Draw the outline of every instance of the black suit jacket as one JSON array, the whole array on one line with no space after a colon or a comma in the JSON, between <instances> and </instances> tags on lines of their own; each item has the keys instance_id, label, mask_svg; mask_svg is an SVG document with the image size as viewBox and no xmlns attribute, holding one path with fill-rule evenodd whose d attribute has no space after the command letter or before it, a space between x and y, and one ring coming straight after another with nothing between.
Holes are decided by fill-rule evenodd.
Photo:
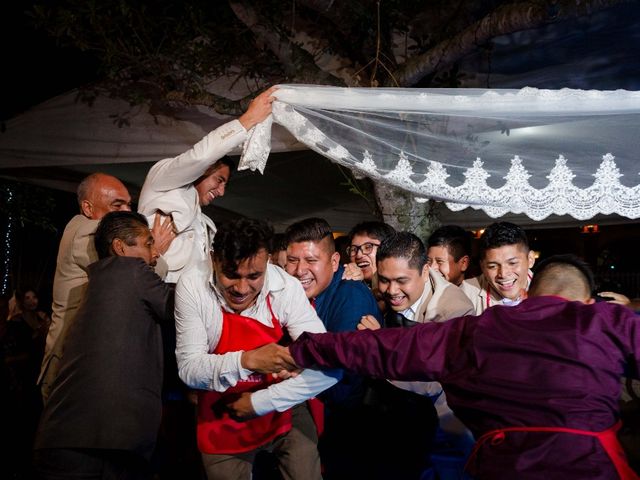
<instances>
[{"instance_id":1,"label":"black suit jacket","mask_svg":"<svg viewBox=\"0 0 640 480\"><path fill-rule=\"evenodd\" d=\"M75 320L66 335L59 374L52 386L51 394L42 415L34 448L82 448L115 449L135 452L148 457L153 451L161 417L162 355L161 322L174 319L170 290L144 261L138 258L113 256L99 261L89 266L89 281L86 293Z\"/></svg>"}]
</instances>

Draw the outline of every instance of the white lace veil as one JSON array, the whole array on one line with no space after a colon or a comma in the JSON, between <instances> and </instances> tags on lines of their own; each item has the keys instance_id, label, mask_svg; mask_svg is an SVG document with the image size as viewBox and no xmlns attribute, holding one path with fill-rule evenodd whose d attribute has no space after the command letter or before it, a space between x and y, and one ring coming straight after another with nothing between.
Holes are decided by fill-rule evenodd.
<instances>
[{"instance_id":1,"label":"white lace veil","mask_svg":"<svg viewBox=\"0 0 640 480\"><path fill-rule=\"evenodd\" d=\"M272 116L252 131L246 144L239 168L264 169L269 154L271 121L284 125L302 144L361 175L410 191L420 200L430 198L445 201L451 210L460 210L469 206L483 210L494 218L509 212L522 213L537 221L551 214L568 214L578 219L588 219L599 213L615 213L631 218L640 218L640 92L622 91L542 90L531 88L515 90L445 89L387 89L345 88L283 84L276 93Z\"/></svg>"}]
</instances>

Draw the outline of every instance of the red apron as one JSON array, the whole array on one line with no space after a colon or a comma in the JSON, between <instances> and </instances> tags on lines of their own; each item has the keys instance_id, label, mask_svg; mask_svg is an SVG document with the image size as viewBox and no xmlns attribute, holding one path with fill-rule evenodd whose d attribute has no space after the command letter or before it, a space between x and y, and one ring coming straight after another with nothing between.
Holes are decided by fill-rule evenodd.
<instances>
[{"instance_id":1,"label":"red apron","mask_svg":"<svg viewBox=\"0 0 640 480\"><path fill-rule=\"evenodd\" d=\"M230 417L223 406L243 392L251 392L263 389L278 381L271 376L254 373L245 380L241 380L234 386L224 392L198 391L198 404L197 437L199 451L210 454L233 454L251 451L263 445L277 437L291 430L292 426L290 409L284 412L273 412L242 422L238 422ZM269 327L249 317L223 311L223 322L220 340L212 353L219 354L241 350L250 350L272 342L278 342L283 334L280 323L273 313L269 297L267 295L267 305L271 314L273 327Z\"/></svg>"},{"instance_id":2,"label":"red apron","mask_svg":"<svg viewBox=\"0 0 640 480\"><path fill-rule=\"evenodd\" d=\"M597 432L560 427L510 427L494 430L486 433L478 439L466 464L465 471L473 463L480 447L487 442L491 445L498 445L504 441L508 432L540 432L563 433L595 437L600 443L612 462L621 480L640 480L640 478L631 468L627 462L624 452L617 438L617 432L621 426L621 422L619 421L611 427L603 431Z\"/></svg>"}]
</instances>

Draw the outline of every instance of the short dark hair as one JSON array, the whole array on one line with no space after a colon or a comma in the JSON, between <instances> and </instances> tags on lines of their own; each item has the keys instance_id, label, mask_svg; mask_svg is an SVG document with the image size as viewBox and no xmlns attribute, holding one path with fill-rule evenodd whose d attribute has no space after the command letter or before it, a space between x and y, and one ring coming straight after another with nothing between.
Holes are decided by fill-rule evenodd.
<instances>
[{"instance_id":1,"label":"short dark hair","mask_svg":"<svg viewBox=\"0 0 640 480\"><path fill-rule=\"evenodd\" d=\"M287 245L284 233L275 233L272 240L272 244L270 252L273 253L281 251L286 251Z\"/></svg>"},{"instance_id":2,"label":"short dark hair","mask_svg":"<svg viewBox=\"0 0 640 480\"><path fill-rule=\"evenodd\" d=\"M427 242L427 249L431 247L437 246L446 247L457 263L463 256L470 256L471 252L471 234L458 225L445 225L435 230L430 236Z\"/></svg>"},{"instance_id":3,"label":"short dark hair","mask_svg":"<svg viewBox=\"0 0 640 480\"><path fill-rule=\"evenodd\" d=\"M560 254L551 256L537 264L534 270L534 275L529 288L530 292L543 291L547 294L555 294L567 296L567 297L584 295L585 294L589 296L595 291L595 283L594 276L588 264L574 254Z\"/></svg>"},{"instance_id":4,"label":"short dark hair","mask_svg":"<svg viewBox=\"0 0 640 480\"><path fill-rule=\"evenodd\" d=\"M265 249L267 253L272 251L272 241L274 233L272 227L267 223L261 220L245 218L240 218L221 224L214 237L213 244L213 258L217 261L221 262L222 267L225 272L234 272L237 268L239 263L258 254L260 250Z\"/></svg>"},{"instance_id":5,"label":"short dark hair","mask_svg":"<svg viewBox=\"0 0 640 480\"><path fill-rule=\"evenodd\" d=\"M510 222L496 222L486 228L480 239L480 259L484 258L486 251L492 249L501 247L507 245L522 245L529 252L529 244L527 236L522 228Z\"/></svg>"},{"instance_id":6,"label":"short dark hair","mask_svg":"<svg viewBox=\"0 0 640 480\"><path fill-rule=\"evenodd\" d=\"M214 172L223 166L227 166L231 172L235 169L235 162L231 158L227 156L223 156L208 167L205 172L196 182L202 178L207 176Z\"/></svg>"},{"instance_id":7,"label":"short dark hair","mask_svg":"<svg viewBox=\"0 0 640 480\"><path fill-rule=\"evenodd\" d=\"M380 221L367 221L356 224L351 230L348 235L350 242L355 235L365 235L378 240L381 242L386 238L392 235L396 232L392 226Z\"/></svg>"},{"instance_id":8,"label":"short dark hair","mask_svg":"<svg viewBox=\"0 0 640 480\"><path fill-rule=\"evenodd\" d=\"M397 232L383 240L378 248L376 255L376 262L378 263L388 258L403 258L407 260L408 266L421 272L427 262L426 250L423 243L415 234L405 231Z\"/></svg>"},{"instance_id":9,"label":"short dark hair","mask_svg":"<svg viewBox=\"0 0 640 480\"><path fill-rule=\"evenodd\" d=\"M285 230L285 238L287 246L294 243L310 241L315 243L319 243L325 239L328 239L328 243L331 253L335 252L335 242L333 236L333 232L327 221L321 218L313 217L302 220L291 225Z\"/></svg>"},{"instance_id":10,"label":"short dark hair","mask_svg":"<svg viewBox=\"0 0 640 480\"><path fill-rule=\"evenodd\" d=\"M105 258L113 254L111 247L113 240L117 238L120 239L130 246L136 245L136 237L140 235L141 228L148 229L148 223L145 217L137 212L127 211L114 211L106 214L100 221L96 230L94 240L95 246L99 259Z\"/></svg>"}]
</instances>

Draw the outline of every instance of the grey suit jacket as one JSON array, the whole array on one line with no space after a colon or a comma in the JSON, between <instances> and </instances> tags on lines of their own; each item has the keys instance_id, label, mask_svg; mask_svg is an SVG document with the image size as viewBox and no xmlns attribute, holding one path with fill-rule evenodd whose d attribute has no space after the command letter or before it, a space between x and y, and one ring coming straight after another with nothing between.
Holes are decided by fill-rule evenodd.
<instances>
[{"instance_id":1,"label":"grey suit jacket","mask_svg":"<svg viewBox=\"0 0 640 480\"><path fill-rule=\"evenodd\" d=\"M68 329L58 375L53 382L50 397L43 411L34 448L88 448L128 450L148 457L153 451L161 416L161 394L163 362L160 322L173 319L173 311L170 290L144 261L138 258L113 256L99 261L89 266L89 280L85 296L73 323Z\"/></svg>"}]
</instances>

